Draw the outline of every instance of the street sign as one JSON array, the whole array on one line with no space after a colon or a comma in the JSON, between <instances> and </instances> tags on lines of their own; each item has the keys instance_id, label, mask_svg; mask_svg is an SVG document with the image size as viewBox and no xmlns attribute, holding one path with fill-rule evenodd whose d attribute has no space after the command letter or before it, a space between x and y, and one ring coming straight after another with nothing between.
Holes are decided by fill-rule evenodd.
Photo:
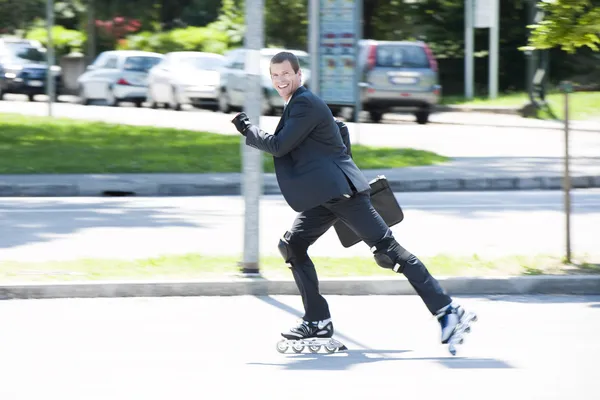
<instances>
[{"instance_id":1,"label":"street sign","mask_svg":"<svg viewBox=\"0 0 600 400\"><path fill-rule=\"evenodd\" d=\"M317 74L319 82L318 87L321 98L330 105L341 105L354 106L358 95L358 88L356 63L358 52L358 41L359 37L358 30L360 18L359 11L361 7L357 7L359 0L318 0L320 8L318 16L318 24L319 30L318 46L319 70Z\"/></svg>"},{"instance_id":2,"label":"street sign","mask_svg":"<svg viewBox=\"0 0 600 400\"><path fill-rule=\"evenodd\" d=\"M493 99L497 97L498 89L499 29L500 0L465 0L465 30L464 34L465 52L465 96L469 99L473 99L474 75L474 32L475 28L489 28L489 77L488 81L489 89L489 97Z\"/></svg>"},{"instance_id":3,"label":"street sign","mask_svg":"<svg viewBox=\"0 0 600 400\"><path fill-rule=\"evenodd\" d=\"M494 10L493 6L494 4L494 0L475 0L475 11L474 28L491 28L494 20Z\"/></svg>"}]
</instances>

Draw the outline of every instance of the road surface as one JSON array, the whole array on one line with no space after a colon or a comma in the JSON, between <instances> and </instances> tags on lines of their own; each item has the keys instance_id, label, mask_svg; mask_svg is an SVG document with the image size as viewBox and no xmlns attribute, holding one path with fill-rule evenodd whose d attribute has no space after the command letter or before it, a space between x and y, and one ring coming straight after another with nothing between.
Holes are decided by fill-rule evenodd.
<instances>
[{"instance_id":1,"label":"road surface","mask_svg":"<svg viewBox=\"0 0 600 400\"><path fill-rule=\"evenodd\" d=\"M278 354L274 348L280 331L289 328L300 314L301 300L296 296L254 297L233 297L24 300L0 301L0 377L0 398L7 400L77 400L290 399L382 399L532 400L597 399L597 363L600 356L600 343L597 338L600 319L600 296L590 297L502 296L456 299L479 314L479 320L455 358L439 342L439 327L417 296L328 296L338 339L347 344L348 352L336 354Z\"/></svg>"},{"instance_id":2,"label":"road surface","mask_svg":"<svg viewBox=\"0 0 600 400\"><path fill-rule=\"evenodd\" d=\"M203 197L136 198L0 198L0 260L61 260L85 257L102 258L136 258L170 254L198 253L236 255L243 252L243 198L239 196ZM395 193L404 210L406 219L392 230L402 245L419 256L432 256L437 254L499 256L510 254L549 254L564 255L565 229L562 191L518 191L514 192L471 192ZM600 233L600 190L589 189L572 191L572 249L575 254L599 255L598 240ZM262 197L260 211L260 253L279 256L277 245L279 238L291 226L296 213L288 207L280 194ZM367 246L361 243L347 249L341 247L334 230L330 229L310 250L310 255L352 256L371 256Z\"/></svg>"}]
</instances>

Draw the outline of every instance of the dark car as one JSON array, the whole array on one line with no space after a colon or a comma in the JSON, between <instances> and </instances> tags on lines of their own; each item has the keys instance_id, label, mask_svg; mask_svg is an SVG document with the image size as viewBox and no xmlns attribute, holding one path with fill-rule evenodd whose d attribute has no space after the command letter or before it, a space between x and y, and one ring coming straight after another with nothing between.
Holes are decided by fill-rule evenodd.
<instances>
[{"instance_id":1,"label":"dark car","mask_svg":"<svg viewBox=\"0 0 600 400\"><path fill-rule=\"evenodd\" d=\"M0 100L3 98L5 93L12 93L28 95L29 99L33 101L35 95L46 93L48 67L47 65L46 50L39 42L30 40L15 38L0 38ZM56 66L50 66L51 72L55 77L55 93L59 94L61 86L61 74L60 67Z\"/></svg>"}]
</instances>

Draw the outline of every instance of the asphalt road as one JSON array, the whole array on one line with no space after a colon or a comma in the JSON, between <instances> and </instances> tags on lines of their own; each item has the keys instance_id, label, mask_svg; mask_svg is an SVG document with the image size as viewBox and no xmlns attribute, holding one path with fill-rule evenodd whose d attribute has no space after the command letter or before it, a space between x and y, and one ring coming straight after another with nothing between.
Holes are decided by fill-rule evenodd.
<instances>
[{"instance_id":1,"label":"asphalt road","mask_svg":"<svg viewBox=\"0 0 600 400\"><path fill-rule=\"evenodd\" d=\"M523 122L522 118L514 116L486 114L443 113L432 115L433 124L421 125L416 124L412 116L392 116L383 124L362 123L358 124L348 123L352 143L374 146L397 147L407 147L428 150L452 157L562 157L564 153L564 135L561 130L543 128L549 124L543 121ZM85 106L69 103L55 103L52 108L54 116L137 125L163 126L228 134L237 134L231 122L234 114L225 114L204 110L188 109L184 111L175 111L162 109L138 108L126 105L118 107L94 106ZM600 121L596 132L573 131L570 139L571 157L597 157L600 152ZM49 108L45 102L17 101L0 101L0 112L10 112L28 115L46 116ZM273 132L280 117L261 117L261 128L269 132ZM537 129L514 126L523 123L540 127ZM455 121L466 121L467 125L455 125Z\"/></svg>"},{"instance_id":2,"label":"asphalt road","mask_svg":"<svg viewBox=\"0 0 600 400\"><path fill-rule=\"evenodd\" d=\"M243 199L238 196L207 197L135 198L0 198L0 259L25 260L60 260L85 257L134 258L194 252L209 254L240 254L243 250ZM437 254L501 256L507 254L564 254L565 232L562 191L519 191L515 192L468 192L396 193L405 213L404 221L392 229L402 245L419 256L432 256ZM572 191L572 249L575 254L599 255L598 238L600 234L600 189ZM261 202L260 253L278 255L277 244L280 237L291 225L296 213L288 207L281 196L264 196ZM361 243L347 249L341 247L334 230L330 229L310 250L311 255L349 256L354 255L371 256L367 246Z\"/></svg>"},{"instance_id":3,"label":"asphalt road","mask_svg":"<svg viewBox=\"0 0 600 400\"><path fill-rule=\"evenodd\" d=\"M278 354L274 348L280 331L289 328L300 314L301 302L298 296L255 297L232 297L26 300L0 301L0 377L0 398L8 400L49 400L280 399L474 399L504 400L597 399L597 361L600 357L600 343L597 338L600 319L600 296L588 297L502 296L476 298L457 298L459 302L478 313L479 319L456 356L452 357L439 342L439 327L416 296L328 296L338 338L347 345L348 352L335 354Z\"/></svg>"}]
</instances>

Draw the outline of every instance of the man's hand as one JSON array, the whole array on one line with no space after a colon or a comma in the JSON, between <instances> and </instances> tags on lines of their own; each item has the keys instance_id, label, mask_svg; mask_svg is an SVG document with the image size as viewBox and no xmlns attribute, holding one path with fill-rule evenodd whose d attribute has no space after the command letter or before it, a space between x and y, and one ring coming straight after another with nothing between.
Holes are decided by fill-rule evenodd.
<instances>
[{"instance_id":1,"label":"man's hand","mask_svg":"<svg viewBox=\"0 0 600 400\"><path fill-rule=\"evenodd\" d=\"M249 127L251 125L249 119L245 113L243 112L242 112L237 114L231 122L234 124L239 133L240 133L245 136L246 131Z\"/></svg>"}]
</instances>

